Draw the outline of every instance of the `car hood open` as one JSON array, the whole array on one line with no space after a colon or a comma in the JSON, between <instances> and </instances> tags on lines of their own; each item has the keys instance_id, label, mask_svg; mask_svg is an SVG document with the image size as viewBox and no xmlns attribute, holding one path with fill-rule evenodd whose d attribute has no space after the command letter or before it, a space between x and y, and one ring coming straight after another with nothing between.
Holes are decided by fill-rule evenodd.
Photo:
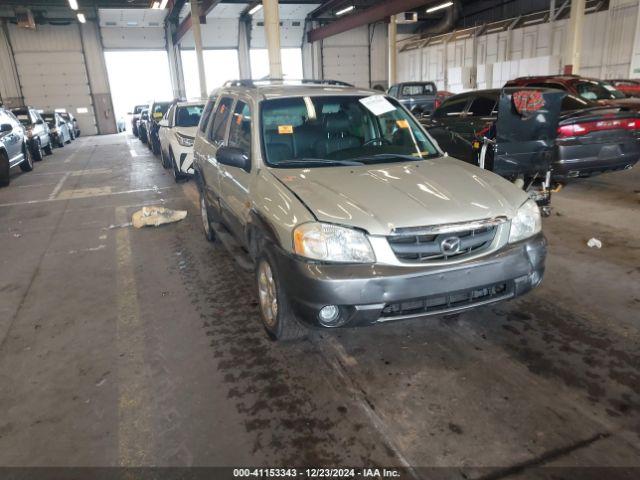
<instances>
[{"instance_id":1,"label":"car hood open","mask_svg":"<svg viewBox=\"0 0 640 480\"><path fill-rule=\"evenodd\" d=\"M306 205L319 221L333 223L361 228L374 235L388 235L395 228L426 226L470 221L503 216L512 217L517 209L528 198L524 192L497 175L448 157L433 160L347 167L325 167L305 169L269 169L273 174Z\"/></svg>"}]
</instances>

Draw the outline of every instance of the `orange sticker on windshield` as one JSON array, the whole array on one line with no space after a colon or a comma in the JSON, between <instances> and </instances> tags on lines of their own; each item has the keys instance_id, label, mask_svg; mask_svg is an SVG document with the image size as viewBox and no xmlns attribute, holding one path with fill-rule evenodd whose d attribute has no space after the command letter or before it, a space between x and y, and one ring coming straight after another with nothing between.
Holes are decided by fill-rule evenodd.
<instances>
[{"instance_id":1,"label":"orange sticker on windshield","mask_svg":"<svg viewBox=\"0 0 640 480\"><path fill-rule=\"evenodd\" d=\"M408 121L404 119L399 119L401 120L397 120L396 123L399 128L407 129L409 128L409 124Z\"/></svg>"},{"instance_id":2,"label":"orange sticker on windshield","mask_svg":"<svg viewBox=\"0 0 640 480\"><path fill-rule=\"evenodd\" d=\"M293 126L291 125L281 125L279 126L278 127L278 133L281 134L293 134Z\"/></svg>"}]
</instances>

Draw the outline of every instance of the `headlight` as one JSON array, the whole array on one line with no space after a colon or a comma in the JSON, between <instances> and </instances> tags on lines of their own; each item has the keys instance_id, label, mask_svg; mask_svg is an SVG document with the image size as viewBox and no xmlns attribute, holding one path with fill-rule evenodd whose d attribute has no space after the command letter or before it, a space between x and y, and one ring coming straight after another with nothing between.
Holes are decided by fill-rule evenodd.
<instances>
[{"instance_id":1,"label":"headlight","mask_svg":"<svg viewBox=\"0 0 640 480\"><path fill-rule=\"evenodd\" d=\"M371 246L365 234L356 230L335 225L322 223L307 223L299 226L294 230L294 249L296 254L311 259L330 262L363 263L371 263L376 260Z\"/></svg>"},{"instance_id":2,"label":"headlight","mask_svg":"<svg viewBox=\"0 0 640 480\"><path fill-rule=\"evenodd\" d=\"M539 207L533 200L529 199L519 208L516 215L511 221L509 240L510 243L516 242L525 239L534 235L541 231L541 216Z\"/></svg>"},{"instance_id":3,"label":"headlight","mask_svg":"<svg viewBox=\"0 0 640 480\"><path fill-rule=\"evenodd\" d=\"M176 133L176 138L179 144L186 147L192 147L194 143L194 138L182 135L178 133Z\"/></svg>"}]
</instances>

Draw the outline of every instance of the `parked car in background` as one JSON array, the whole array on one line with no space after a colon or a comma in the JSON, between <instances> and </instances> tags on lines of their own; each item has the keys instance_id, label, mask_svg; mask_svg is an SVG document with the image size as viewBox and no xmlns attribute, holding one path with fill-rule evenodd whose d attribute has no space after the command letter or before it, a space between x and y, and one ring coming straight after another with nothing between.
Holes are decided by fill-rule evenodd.
<instances>
[{"instance_id":1,"label":"parked car in background","mask_svg":"<svg viewBox=\"0 0 640 480\"><path fill-rule=\"evenodd\" d=\"M117 133L125 132L126 130L126 122L124 117L121 117L116 120Z\"/></svg>"},{"instance_id":2,"label":"parked car in background","mask_svg":"<svg viewBox=\"0 0 640 480\"><path fill-rule=\"evenodd\" d=\"M128 115L131 115L131 124L132 132L135 137L139 136L138 128L138 124L140 120L140 115L145 108L149 108L146 104L144 105L136 105L131 113L130 111Z\"/></svg>"},{"instance_id":3,"label":"parked car in background","mask_svg":"<svg viewBox=\"0 0 640 480\"><path fill-rule=\"evenodd\" d=\"M531 130L535 138L540 137L540 142L551 140L555 147L551 161L551 172L554 182L565 182L574 177L582 177L609 171L631 168L640 159L640 144L637 139L640 133L640 118L637 113L618 107L608 107L571 95L563 97L559 116L555 121L553 136L540 136L537 130ZM442 148L453 156L478 166L481 144L498 120L498 103L502 90L493 89L462 93L448 98L426 123L429 131L436 139ZM537 151L537 146L533 143L531 147ZM504 90L518 90L512 88Z\"/></svg>"},{"instance_id":4,"label":"parked car in background","mask_svg":"<svg viewBox=\"0 0 640 480\"><path fill-rule=\"evenodd\" d=\"M493 173L444 156L410 112L395 99L378 92L316 82L297 85L272 82L235 81L220 89L209 99L197 132L194 147L194 171L199 190L203 227L207 240L218 238L242 266L255 269L257 294L263 325L273 339L289 339L304 333L301 323L330 328L373 324L428 315L442 315L512 298L530 291L542 281L546 251L539 208L522 190Z\"/></svg>"},{"instance_id":5,"label":"parked car in background","mask_svg":"<svg viewBox=\"0 0 640 480\"><path fill-rule=\"evenodd\" d=\"M605 82L611 85L615 88L623 93L628 97L640 97L640 80L620 79L610 79Z\"/></svg>"},{"instance_id":6,"label":"parked car in background","mask_svg":"<svg viewBox=\"0 0 640 480\"><path fill-rule=\"evenodd\" d=\"M640 110L640 99L634 98L628 98L621 92L612 86L600 80L571 75L563 75L559 76L540 76L522 77L506 82L505 87L532 87L551 88L563 90L574 96L590 102L594 102L600 105L609 106L622 107L634 110Z\"/></svg>"},{"instance_id":7,"label":"parked car in background","mask_svg":"<svg viewBox=\"0 0 640 480\"><path fill-rule=\"evenodd\" d=\"M162 163L165 168L171 168L176 181L193 174L193 143L204 106L203 101L178 102L170 107L165 116L159 125L160 154L162 159Z\"/></svg>"},{"instance_id":8,"label":"parked car in background","mask_svg":"<svg viewBox=\"0 0 640 480\"><path fill-rule=\"evenodd\" d=\"M388 89L388 95L397 99L414 114L425 115L430 115L437 107L436 101L438 96L437 88L434 82L406 82L393 85Z\"/></svg>"},{"instance_id":9,"label":"parked car in background","mask_svg":"<svg viewBox=\"0 0 640 480\"><path fill-rule=\"evenodd\" d=\"M69 130L72 141L73 140L78 137L79 137L81 132L76 119L70 112L60 112L60 115L63 119L69 126Z\"/></svg>"},{"instance_id":10,"label":"parked car in background","mask_svg":"<svg viewBox=\"0 0 640 480\"><path fill-rule=\"evenodd\" d=\"M147 145L155 155L160 155L160 143L158 135L159 127L158 123L162 120L172 103L173 102L158 102L154 101L149 106L149 113L146 127L148 140Z\"/></svg>"},{"instance_id":11,"label":"parked car in background","mask_svg":"<svg viewBox=\"0 0 640 480\"><path fill-rule=\"evenodd\" d=\"M50 136L54 146L60 147L64 147L65 144L71 142L71 132L70 125L63 119L59 113L55 112L43 112L41 115L49 127L50 132Z\"/></svg>"},{"instance_id":12,"label":"parked car in background","mask_svg":"<svg viewBox=\"0 0 640 480\"><path fill-rule=\"evenodd\" d=\"M34 161L40 161L44 159L44 154L49 155L53 153L53 144L50 135L48 126L39 113L34 109L30 107L23 107L12 109L12 112L24 127L28 142L32 155Z\"/></svg>"},{"instance_id":13,"label":"parked car in background","mask_svg":"<svg viewBox=\"0 0 640 480\"><path fill-rule=\"evenodd\" d=\"M149 110L146 106L145 108L141 110L139 121L137 124L138 132L138 137L143 144L147 144L148 140L147 130L148 118L149 118L148 114Z\"/></svg>"},{"instance_id":14,"label":"parked car in background","mask_svg":"<svg viewBox=\"0 0 640 480\"><path fill-rule=\"evenodd\" d=\"M33 170L33 160L24 128L20 122L11 112L0 107L0 186L7 186L10 182L10 169L16 166L20 166L21 170L27 172Z\"/></svg>"}]
</instances>

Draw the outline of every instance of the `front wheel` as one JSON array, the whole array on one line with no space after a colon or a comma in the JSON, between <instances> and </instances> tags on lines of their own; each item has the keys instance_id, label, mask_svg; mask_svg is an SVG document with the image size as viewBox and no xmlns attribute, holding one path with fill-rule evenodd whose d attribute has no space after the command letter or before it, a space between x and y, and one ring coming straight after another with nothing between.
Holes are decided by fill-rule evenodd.
<instances>
[{"instance_id":1,"label":"front wheel","mask_svg":"<svg viewBox=\"0 0 640 480\"><path fill-rule=\"evenodd\" d=\"M211 225L210 218L209 219L208 209L206 201L204 192L200 189L200 205L201 217L205 238L210 242L215 242L215 234Z\"/></svg>"},{"instance_id":2,"label":"front wheel","mask_svg":"<svg viewBox=\"0 0 640 480\"><path fill-rule=\"evenodd\" d=\"M0 152L0 187L8 186L10 182L10 165L8 157L4 152Z\"/></svg>"},{"instance_id":3,"label":"front wheel","mask_svg":"<svg viewBox=\"0 0 640 480\"><path fill-rule=\"evenodd\" d=\"M36 161L42 161L44 156L43 150L41 144L41 143L38 139L35 143L32 153L33 160Z\"/></svg>"},{"instance_id":4,"label":"front wheel","mask_svg":"<svg viewBox=\"0 0 640 480\"><path fill-rule=\"evenodd\" d=\"M177 183L184 178L184 176L177 164L174 156L172 151L169 152L171 166L175 182Z\"/></svg>"},{"instance_id":5,"label":"front wheel","mask_svg":"<svg viewBox=\"0 0 640 480\"><path fill-rule=\"evenodd\" d=\"M23 150L24 158L20 165L21 170L25 172L28 172L33 170L33 158L30 150L26 144L25 143Z\"/></svg>"},{"instance_id":6,"label":"front wheel","mask_svg":"<svg viewBox=\"0 0 640 480\"><path fill-rule=\"evenodd\" d=\"M50 136L48 140L47 146L43 149L46 155L52 155L53 153L53 147L52 142Z\"/></svg>"},{"instance_id":7,"label":"front wheel","mask_svg":"<svg viewBox=\"0 0 640 480\"><path fill-rule=\"evenodd\" d=\"M58 142L57 141L59 149L60 148L63 148L65 145L65 143L62 137L62 136L59 135L57 138Z\"/></svg>"},{"instance_id":8,"label":"front wheel","mask_svg":"<svg viewBox=\"0 0 640 480\"><path fill-rule=\"evenodd\" d=\"M299 339L306 335L306 328L296 319L289 302L285 289L280 280L273 255L265 250L258 259L256 270L256 282L261 318L264 328L271 339L282 341Z\"/></svg>"}]
</instances>

